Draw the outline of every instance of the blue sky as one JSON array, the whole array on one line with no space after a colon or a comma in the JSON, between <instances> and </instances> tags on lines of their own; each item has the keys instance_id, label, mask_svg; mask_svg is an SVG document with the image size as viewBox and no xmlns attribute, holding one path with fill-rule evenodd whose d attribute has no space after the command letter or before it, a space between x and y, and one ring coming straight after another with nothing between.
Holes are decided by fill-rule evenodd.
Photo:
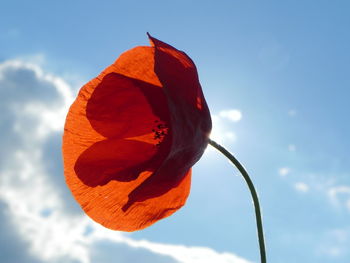
<instances>
[{"instance_id":1,"label":"blue sky","mask_svg":"<svg viewBox=\"0 0 350 263\"><path fill-rule=\"evenodd\" d=\"M210 148L194 168L191 194L186 206L174 215L142 231L128 234L106 230L95 224L81 212L64 183L60 151L62 128L67 108L80 87L110 64L123 52L137 45L148 45L147 32L187 53L196 62L202 86L214 120L213 136L229 149L248 169L259 193L264 216L268 261L276 263L317 262L349 263L350 259L350 139L349 105L350 91L350 21L348 1L211 1L14 1L3 2L0 14L0 124L1 131L0 168L0 256L4 263L32 262L117 263L131 262L192 263L200 262L243 263L259 261L253 210L248 190L238 172L218 153Z\"/></svg>"}]
</instances>

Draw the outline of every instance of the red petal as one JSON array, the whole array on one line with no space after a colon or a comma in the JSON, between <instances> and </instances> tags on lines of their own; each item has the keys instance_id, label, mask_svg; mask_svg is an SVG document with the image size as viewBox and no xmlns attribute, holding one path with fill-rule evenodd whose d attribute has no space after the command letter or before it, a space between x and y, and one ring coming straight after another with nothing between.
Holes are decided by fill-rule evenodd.
<instances>
[{"instance_id":1,"label":"red petal","mask_svg":"<svg viewBox=\"0 0 350 263\"><path fill-rule=\"evenodd\" d=\"M200 110L203 108L208 111L199 81L196 67L191 58L187 56L187 54L153 37L148 34L152 44L155 46L155 72L161 83L167 90L168 95L174 98L178 97L184 104L191 105ZM209 112L205 112L206 115Z\"/></svg>"},{"instance_id":2,"label":"red petal","mask_svg":"<svg viewBox=\"0 0 350 263\"><path fill-rule=\"evenodd\" d=\"M103 71L100 76L92 80L81 89L77 98L71 107L67 116L63 141L64 170L67 183L73 194L84 210L92 219L109 228L117 230L132 231L140 229L152 224L156 221L170 215L184 205L189 193L191 177L189 172L177 186L156 198L150 198L142 202L129 202L127 211L121 209L128 203L130 194L152 175L150 171L158 169L161 161L168 155L171 135L166 135L166 140L156 147L151 128L155 123L155 118L165 122L169 119L169 112L167 106L167 99L161 91L161 86L158 79L153 70L154 66L154 48L138 47L123 54L114 64ZM156 151L153 156L153 151L150 147L155 147ZM126 163L120 160L128 158ZM94 176L103 178L95 180Z\"/></svg>"},{"instance_id":3,"label":"red petal","mask_svg":"<svg viewBox=\"0 0 350 263\"><path fill-rule=\"evenodd\" d=\"M170 215L183 206L189 193L191 176L191 166L201 157L207 144L211 125L210 114L202 93L194 63L186 54L154 38L150 37L155 47L137 47L122 54L115 63L106 69L97 77L83 87L68 113L63 140L63 152L66 181L76 199L91 218L110 229L132 231L144 228L158 220ZM155 127L161 123L168 127ZM161 141L159 147L154 145Z\"/></svg>"},{"instance_id":4,"label":"red petal","mask_svg":"<svg viewBox=\"0 0 350 263\"><path fill-rule=\"evenodd\" d=\"M169 153L162 163L154 173L130 193L128 204L122 208L126 211L129 206L136 202L142 202L148 199L161 196L178 185L191 167L197 162L202 155L208 143L208 137L211 127L211 120L208 107L203 96L200 84L198 80L197 71L195 66L191 59L184 53L176 49L169 45L149 36L153 45L155 46L155 71L163 86L169 107L172 139Z\"/></svg>"},{"instance_id":5,"label":"red petal","mask_svg":"<svg viewBox=\"0 0 350 263\"><path fill-rule=\"evenodd\" d=\"M128 201L128 194L140 184L148 176L147 171L134 181L121 183L116 181L111 181L103 187L95 187L91 188L77 184L72 184L72 191L78 194L75 195L79 203L81 203L84 210L92 219L110 229L126 231L133 231L142 229L165 217L169 216L184 205L188 196L190 189L191 176L190 172L184 178L177 187L172 189L165 194L156 198L152 198L132 205L125 212L120 208Z\"/></svg>"},{"instance_id":6,"label":"red petal","mask_svg":"<svg viewBox=\"0 0 350 263\"><path fill-rule=\"evenodd\" d=\"M157 126L156 121L161 121L164 123L168 123L169 114L165 96L161 88L145 82L115 73L108 73L94 90L87 104L86 113L87 117L91 123L92 127L103 136L111 138L125 138L139 136L145 134L152 133L152 130Z\"/></svg>"},{"instance_id":7,"label":"red petal","mask_svg":"<svg viewBox=\"0 0 350 263\"><path fill-rule=\"evenodd\" d=\"M79 157L75 165L74 170L81 181L85 184L92 187L102 186L113 180L124 182L135 180L143 171L153 171L156 164L155 155L158 150L156 146L151 144L138 141L114 139L110 139L97 142L84 151Z\"/></svg>"}]
</instances>

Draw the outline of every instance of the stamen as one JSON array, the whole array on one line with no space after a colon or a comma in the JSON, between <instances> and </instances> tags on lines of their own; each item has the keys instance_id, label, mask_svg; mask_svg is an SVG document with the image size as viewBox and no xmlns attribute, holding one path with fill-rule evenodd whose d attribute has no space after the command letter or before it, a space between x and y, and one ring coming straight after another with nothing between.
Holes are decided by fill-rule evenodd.
<instances>
[{"instance_id":1,"label":"stamen","mask_svg":"<svg viewBox=\"0 0 350 263\"><path fill-rule=\"evenodd\" d=\"M164 138L168 133L168 129L167 125L163 122L159 120L155 120L156 127L152 129L152 131L154 134L154 139L157 140L156 146L159 146L162 142L164 139Z\"/></svg>"}]
</instances>

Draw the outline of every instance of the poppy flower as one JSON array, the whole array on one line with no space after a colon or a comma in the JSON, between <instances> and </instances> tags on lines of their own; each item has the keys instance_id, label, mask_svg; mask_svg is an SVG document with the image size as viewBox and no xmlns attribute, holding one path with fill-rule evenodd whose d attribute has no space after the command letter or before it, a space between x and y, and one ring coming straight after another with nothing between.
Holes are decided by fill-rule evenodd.
<instances>
[{"instance_id":1,"label":"poppy flower","mask_svg":"<svg viewBox=\"0 0 350 263\"><path fill-rule=\"evenodd\" d=\"M165 217L172 214L184 205L190 192L191 168L201 157L208 143L211 126L210 113L202 92L195 65L185 53L148 35L152 46L139 46L125 52L110 66L105 69L99 76L93 79L82 87L76 99L70 108L66 120L63 138L63 148L64 170L66 181L73 195L89 217L106 227L114 230L131 231L142 229Z\"/></svg>"}]
</instances>

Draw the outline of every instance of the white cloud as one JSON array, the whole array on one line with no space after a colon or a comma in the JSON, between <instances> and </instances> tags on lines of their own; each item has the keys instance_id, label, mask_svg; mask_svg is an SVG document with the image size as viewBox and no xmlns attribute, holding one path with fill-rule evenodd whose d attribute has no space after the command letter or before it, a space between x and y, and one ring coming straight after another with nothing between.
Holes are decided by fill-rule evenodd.
<instances>
[{"instance_id":1,"label":"white cloud","mask_svg":"<svg viewBox=\"0 0 350 263\"><path fill-rule=\"evenodd\" d=\"M81 222L75 218L66 218L63 214L63 204L57 192L57 186L53 184L45 169L45 163L51 156L43 156L42 148L49 137L49 135L62 129L65 112L70 99L70 93L68 85L61 79L44 73L38 66L18 61L8 61L0 65L0 79L1 109L1 122L6 123L2 130L1 144L8 146L1 148L0 155L4 156L3 163L1 167L0 198L7 206L17 233L30 245L30 252L46 262L68 254L71 259L79 259L83 263L88 263L88 254L76 240ZM45 211L51 215L42 216Z\"/></svg>"},{"instance_id":2,"label":"white cloud","mask_svg":"<svg viewBox=\"0 0 350 263\"><path fill-rule=\"evenodd\" d=\"M350 186L344 185L337 185L339 186L334 186L329 188L327 193L329 198L332 203L333 204L338 207L344 207L350 211Z\"/></svg>"},{"instance_id":3,"label":"white cloud","mask_svg":"<svg viewBox=\"0 0 350 263\"><path fill-rule=\"evenodd\" d=\"M236 109L232 109L228 110L224 110L220 111L218 115L222 118L224 118L234 122L237 122L241 120L242 119L242 115L241 111L240 111Z\"/></svg>"},{"instance_id":4,"label":"white cloud","mask_svg":"<svg viewBox=\"0 0 350 263\"><path fill-rule=\"evenodd\" d=\"M306 183L302 182L298 182L294 184L294 186L297 191L305 193L309 191L309 187Z\"/></svg>"},{"instance_id":5,"label":"white cloud","mask_svg":"<svg viewBox=\"0 0 350 263\"><path fill-rule=\"evenodd\" d=\"M280 176L285 176L289 174L290 172L290 168L286 167L283 167L279 169L278 172Z\"/></svg>"},{"instance_id":6,"label":"white cloud","mask_svg":"<svg viewBox=\"0 0 350 263\"><path fill-rule=\"evenodd\" d=\"M144 248L156 253L163 255L170 256L176 260L180 263L210 263L214 262L223 263L248 263L251 261L248 261L231 253L220 253L210 248L205 247L177 245L164 244L152 242L145 240L134 240L126 236L120 235L114 235L114 233L108 230L98 226L99 230L94 234L93 238L97 240L98 239L107 239L112 241L117 242L125 243L132 247L139 248Z\"/></svg>"},{"instance_id":7,"label":"white cloud","mask_svg":"<svg viewBox=\"0 0 350 263\"><path fill-rule=\"evenodd\" d=\"M131 240L128 242L131 246L147 248L152 251L160 254L172 256L175 259L182 263L210 263L214 262L223 263L250 263L246 260L230 253L219 253L210 248L202 247L191 247L179 245L174 245L158 244L147 241L133 241Z\"/></svg>"},{"instance_id":8,"label":"white cloud","mask_svg":"<svg viewBox=\"0 0 350 263\"><path fill-rule=\"evenodd\" d=\"M94 223L84 215L80 213L68 213L67 204L73 199L69 194L63 195L67 189L61 181L63 177L60 156L59 148L65 113L72 99L69 86L60 78L43 72L41 68L36 65L24 63L17 60L0 64L0 109L2 113L0 117L0 126L2 130L0 156L0 201L6 204L11 220L15 227L6 231L17 231L23 241L27 242L31 254L45 262L73 262L88 263L92 262L91 251L99 241L109 240L116 244L124 244L130 247L146 249L156 255L166 255L181 263L211 262L224 263L245 263L249 262L230 253L219 253L209 248L203 247L190 247L134 240L127 234L108 230ZM54 170L49 172L49 163L54 163ZM17 253L26 253L22 251Z\"/></svg>"},{"instance_id":9,"label":"white cloud","mask_svg":"<svg viewBox=\"0 0 350 263\"><path fill-rule=\"evenodd\" d=\"M338 195L341 194L350 194L350 187L348 186L343 185L339 186L332 187L328 190L328 194L330 198L334 201L337 201Z\"/></svg>"},{"instance_id":10,"label":"white cloud","mask_svg":"<svg viewBox=\"0 0 350 263\"><path fill-rule=\"evenodd\" d=\"M224 110L220 111L218 114L212 114L212 117L211 115L213 125L212 130L210 137L213 140L221 144L226 144L236 142L237 138L236 134L232 131L232 127L227 127L229 126L226 120L228 120L231 122L237 122L241 120L242 116L241 112L238 110L233 109L229 110ZM209 149L211 148L210 146Z\"/></svg>"}]
</instances>

